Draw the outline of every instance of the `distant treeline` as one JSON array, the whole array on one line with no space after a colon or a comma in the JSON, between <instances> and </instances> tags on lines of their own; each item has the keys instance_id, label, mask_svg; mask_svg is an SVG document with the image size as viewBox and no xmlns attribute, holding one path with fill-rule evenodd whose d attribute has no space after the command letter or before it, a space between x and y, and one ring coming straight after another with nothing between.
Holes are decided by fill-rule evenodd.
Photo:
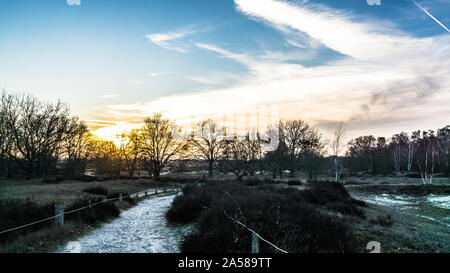
<instances>
[{"instance_id":1,"label":"distant treeline","mask_svg":"<svg viewBox=\"0 0 450 273\"><path fill-rule=\"evenodd\" d=\"M432 176L436 173L449 174L450 125L435 131L415 131L410 135L403 132L389 138L369 136L362 136L343 144L344 129L340 127L336 129L334 139L330 142L325 140L319 131L302 120L285 120L280 122L278 128L269 128L265 137L245 135L226 135L226 129L210 119L198 123L190 135L182 137L181 129L171 120L163 118L161 114L155 114L145 119L142 128L122 133L119 137L119 144L96 137L88 129L85 123L75 116L71 115L67 106L60 102L53 103L43 102L30 95L24 94L11 94L3 91L1 95L0 108L0 177L13 178L28 178L61 175L72 177L83 176L88 168L95 170L96 174L118 176L123 175L134 176L137 171L144 170L154 177L159 177L162 171L175 159L193 160L205 162L209 175L215 172L234 173L238 180L260 173L270 173L274 177L282 177L287 172L290 177L299 172L306 172L311 180L322 174L333 174L337 182L344 170L352 172L364 171L373 174L384 174L396 171L420 172L424 183L431 183ZM267 147L276 137L278 146L275 150L268 151Z\"/></svg>"}]
</instances>

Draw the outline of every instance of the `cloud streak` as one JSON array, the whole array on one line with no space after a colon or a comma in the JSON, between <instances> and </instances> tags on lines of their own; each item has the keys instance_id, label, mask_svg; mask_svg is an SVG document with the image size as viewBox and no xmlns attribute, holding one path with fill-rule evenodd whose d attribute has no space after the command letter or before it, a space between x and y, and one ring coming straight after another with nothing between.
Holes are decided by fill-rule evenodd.
<instances>
[{"instance_id":1,"label":"cloud streak","mask_svg":"<svg viewBox=\"0 0 450 273\"><path fill-rule=\"evenodd\" d=\"M254 20L262 21L287 35L286 41L295 41L294 32L305 33L311 41L316 41L325 47L347 56L321 65L309 67L290 62L282 54L254 55L250 52L236 53L216 45L198 42L194 44L197 48L216 53L219 57L231 59L248 67L248 74L226 87L222 87L207 91L162 97L149 102L125 105L110 105L107 110L134 119L156 112L162 112L182 123L210 117L219 117L227 113L253 111L262 105L279 106L281 118L302 118L327 130L334 124L340 121L348 123L350 137L366 128L377 134L387 134L407 128L442 126L434 117L445 115L450 116L450 109L442 105L450 105L450 56L448 51L441 51L439 55L429 53L437 52L450 43L450 36L441 36L422 38L413 37L396 29L389 29L380 22L371 21L371 23L358 21L350 15L321 5L310 5L306 2L295 5L290 2L267 0L235 0L236 10ZM212 83L204 77L191 78L206 83ZM302 48L303 44L290 43L293 47ZM169 35L175 39L184 35ZM171 40L163 36L163 41Z\"/></svg>"},{"instance_id":2,"label":"cloud streak","mask_svg":"<svg viewBox=\"0 0 450 273\"><path fill-rule=\"evenodd\" d=\"M442 23L438 20L430 13L424 8L414 0L411 1L419 8L423 11L431 18L436 22L448 32L450 32L450 30Z\"/></svg>"},{"instance_id":3,"label":"cloud streak","mask_svg":"<svg viewBox=\"0 0 450 273\"><path fill-rule=\"evenodd\" d=\"M196 31L190 28L184 28L179 30L170 32L162 33L149 34L145 36L151 41L151 42L163 48L170 50L176 51L182 53L187 53L188 51L186 49L179 47L171 45L171 42L185 37L192 34L196 33Z\"/></svg>"}]
</instances>

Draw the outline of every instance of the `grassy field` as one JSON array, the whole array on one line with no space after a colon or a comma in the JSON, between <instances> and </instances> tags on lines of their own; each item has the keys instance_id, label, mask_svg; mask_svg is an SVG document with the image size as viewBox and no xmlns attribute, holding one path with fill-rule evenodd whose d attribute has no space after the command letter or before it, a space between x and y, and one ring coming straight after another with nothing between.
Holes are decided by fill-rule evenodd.
<instances>
[{"instance_id":1,"label":"grassy field","mask_svg":"<svg viewBox=\"0 0 450 273\"><path fill-rule=\"evenodd\" d=\"M205 187L186 188L182 196L178 197L167 214L168 221L183 223L195 222L198 230L187 237L182 246L184 252L248 252L250 244L249 232L230 221L224 214L224 210L260 233L265 238L290 252L368 252L365 245L371 241L381 242L382 252L400 252L450 252L450 229L444 225L410 213L390 207L366 203L364 206L359 206L348 197L346 192L355 193L382 194L386 192L395 194L408 195L449 194L450 185L443 180L436 186L422 186L419 179L410 179L404 180L400 177L390 177L390 183L381 183L387 179L364 179L364 182L355 182L358 177L353 177L351 182L343 188L326 187L335 183L309 182L298 185L287 180L269 182L248 180L242 184L234 184L223 181L215 184L207 183ZM262 251L271 252L275 249L265 247ZM325 243L330 241L341 242L336 245ZM309 223L314 223L314 228L310 228ZM315 213L310 213L309 207ZM231 197L224 193L229 192Z\"/></svg>"},{"instance_id":2,"label":"grassy field","mask_svg":"<svg viewBox=\"0 0 450 273\"><path fill-rule=\"evenodd\" d=\"M43 179L36 179L32 180L18 181L12 180L0 181L0 216L2 220L0 224L0 230L4 230L53 216L55 204L64 204L67 211L88 205L89 199L93 204L106 198L115 198L120 192L124 196L145 190L170 186L174 184L170 182L160 182L148 179L120 179L101 181L84 182L75 180L64 180L54 184L44 183ZM42 223L0 235L0 253L11 252L50 252L70 241L79 237L97 227L102 223L110 221L119 215L121 210L127 209L135 205L140 199L124 199L124 202L110 201L87 210L83 210L66 216L64 227L60 228L55 226L53 219Z\"/></svg>"},{"instance_id":3,"label":"grassy field","mask_svg":"<svg viewBox=\"0 0 450 273\"><path fill-rule=\"evenodd\" d=\"M7 199L22 200L29 199L39 204L55 203L68 205L79 199L100 197L96 194L91 194L84 191L91 188L100 187L104 188L110 193L117 193L121 192L130 194L151 188L167 186L172 184L146 179L119 179L104 181L85 182L74 180L64 180L56 184L44 184L42 179L20 181L12 180L0 181L0 199Z\"/></svg>"},{"instance_id":4,"label":"grassy field","mask_svg":"<svg viewBox=\"0 0 450 273\"><path fill-rule=\"evenodd\" d=\"M436 178L434 186L422 186L420 179L406 177L402 175L385 177L364 175L345 178L343 182L344 188L316 188L314 182L307 183L307 177L301 173L294 177L272 180L269 175L253 177L236 186L225 186L222 190L233 193L234 201L213 187L202 187L184 196L197 196L205 207L213 205L215 213L204 215L206 210L197 203L178 198L168 215L169 220L176 222L198 222L203 230L211 236L206 238L193 234L184 246L185 251L191 252L196 249L207 251L209 246L201 243L207 241L217 241L214 234L224 228L236 235L243 248L234 249L235 246L223 244L225 251L243 252L248 251L248 234L221 220L217 215L223 216L223 207L238 217L235 204L240 203L243 213L262 215L272 213L279 218L277 224L284 223L282 229L291 226L293 232L277 232L278 227L259 218L246 217L265 230L263 234L292 250L300 252L312 251L349 252L367 252L364 244L373 240L381 242L383 252L450 252L450 230L435 222L388 207L369 204L362 206L355 205L342 189L354 194L448 194L450 185L448 178ZM86 204L87 200L101 200L121 193L125 195L149 189L182 184L198 185L201 175L194 173L181 173L164 176L158 181L143 178L135 179L117 179L87 182L72 180L64 180L57 183L46 183L41 179L21 181L12 180L0 181L0 204L2 213L1 230L27 223L54 215L53 204L64 204L68 208L76 208ZM115 218L120 212L134 205L134 201L128 202L111 202L111 206L97 208L87 213L82 213L67 218L63 228L58 228L53 225L53 221L34 228L24 229L6 237L0 237L0 252L49 252ZM336 231L335 238L352 238L349 242L338 245L329 245L321 249L313 249L314 244L310 244L310 248L303 248L289 243L306 239L298 239L297 230L307 219L297 214L302 211L302 215L322 215L313 227L333 225L342 229ZM213 184L226 185L234 176L215 175L212 179ZM316 228L311 230L317 241L329 235L329 229ZM227 236L226 232L218 235L220 239ZM282 207L281 212L273 211L277 207ZM216 223L223 223L217 228Z\"/></svg>"}]
</instances>

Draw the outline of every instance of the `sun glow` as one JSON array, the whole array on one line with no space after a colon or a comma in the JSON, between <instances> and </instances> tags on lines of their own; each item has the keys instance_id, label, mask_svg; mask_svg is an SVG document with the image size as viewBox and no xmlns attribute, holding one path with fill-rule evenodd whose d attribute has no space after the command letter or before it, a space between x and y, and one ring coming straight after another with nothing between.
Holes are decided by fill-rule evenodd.
<instances>
[{"instance_id":1,"label":"sun glow","mask_svg":"<svg viewBox=\"0 0 450 273\"><path fill-rule=\"evenodd\" d=\"M105 140L112 141L114 142L116 146L120 146L121 141L120 140L119 135L125 132L131 131L131 130L140 128L143 124L134 124L122 122L121 122L114 125L105 127L102 127L93 131L93 134Z\"/></svg>"}]
</instances>

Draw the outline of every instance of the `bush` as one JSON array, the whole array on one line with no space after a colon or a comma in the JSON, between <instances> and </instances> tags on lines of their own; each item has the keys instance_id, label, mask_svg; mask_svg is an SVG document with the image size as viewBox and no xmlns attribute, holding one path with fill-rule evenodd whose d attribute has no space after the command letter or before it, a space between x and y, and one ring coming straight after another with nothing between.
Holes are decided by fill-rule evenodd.
<instances>
[{"instance_id":1,"label":"bush","mask_svg":"<svg viewBox=\"0 0 450 273\"><path fill-rule=\"evenodd\" d=\"M133 205L137 203L135 199L129 197L129 193L127 192L111 192L113 193L108 193L106 197L108 199L115 199L119 198L121 193L122 193L122 200L125 201L130 204Z\"/></svg>"},{"instance_id":2,"label":"bush","mask_svg":"<svg viewBox=\"0 0 450 273\"><path fill-rule=\"evenodd\" d=\"M29 199L25 200L0 200L0 231L13 228L50 217L54 215L54 204L39 205ZM0 243L3 243L17 236L41 229L54 223L50 221L46 221L41 223L40 223L21 229L2 234L0 234Z\"/></svg>"},{"instance_id":3,"label":"bush","mask_svg":"<svg viewBox=\"0 0 450 273\"><path fill-rule=\"evenodd\" d=\"M49 178L45 178L41 181L45 184L57 184L62 181L63 181L63 178L61 177L47 177Z\"/></svg>"},{"instance_id":4,"label":"bush","mask_svg":"<svg viewBox=\"0 0 450 273\"><path fill-rule=\"evenodd\" d=\"M170 208L166 213L166 219L171 222L178 223L186 223L194 221L203 209L209 206L211 199L207 191L206 192L204 187L192 186L187 186L183 188L183 195L178 196L174 199Z\"/></svg>"},{"instance_id":5,"label":"bush","mask_svg":"<svg viewBox=\"0 0 450 273\"><path fill-rule=\"evenodd\" d=\"M263 181L264 184L277 184L281 183L279 181L268 178L265 178Z\"/></svg>"},{"instance_id":6,"label":"bush","mask_svg":"<svg viewBox=\"0 0 450 273\"><path fill-rule=\"evenodd\" d=\"M107 195L108 191L106 188L102 187L93 187L85 189L82 191L90 194L99 195Z\"/></svg>"},{"instance_id":7,"label":"bush","mask_svg":"<svg viewBox=\"0 0 450 273\"><path fill-rule=\"evenodd\" d=\"M93 182L98 180L97 177L93 176L84 175L79 177L76 179L83 182Z\"/></svg>"},{"instance_id":8,"label":"bush","mask_svg":"<svg viewBox=\"0 0 450 273\"><path fill-rule=\"evenodd\" d=\"M263 181L260 180L256 178L249 178L245 180L244 183L247 186L255 186L263 184Z\"/></svg>"},{"instance_id":9,"label":"bush","mask_svg":"<svg viewBox=\"0 0 450 273\"><path fill-rule=\"evenodd\" d=\"M411 178L421 178L421 174L419 173L409 173L405 175L406 177Z\"/></svg>"},{"instance_id":10,"label":"bush","mask_svg":"<svg viewBox=\"0 0 450 273\"><path fill-rule=\"evenodd\" d=\"M390 215L388 215L384 217L380 216L377 216L377 218L373 219L372 218L369 222L372 224L381 225L379 226L387 227L391 227L393 224L393 220L392 220Z\"/></svg>"},{"instance_id":11,"label":"bush","mask_svg":"<svg viewBox=\"0 0 450 273\"><path fill-rule=\"evenodd\" d=\"M288 186L289 185L296 186L302 185L302 182L298 180L291 180L287 181Z\"/></svg>"},{"instance_id":12,"label":"bush","mask_svg":"<svg viewBox=\"0 0 450 273\"><path fill-rule=\"evenodd\" d=\"M314 204L318 204L325 205L330 209L337 212L344 214L357 216L363 218L365 218L363 211L359 208L357 206L365 207L366 203L365 202L352 198L348 193L344 186L340 183L324 181L319 182L315 182L309 183L312 192L305 191L304 193L308 201Z\"/></svg>"},{"instance_id":13,"label":"bush","mask_svg":"<svg viewBox=\"0 0 450 273\"><path fill-rule=\"evenodd\" d=\"M173 201L172 205L166 213L166 219L171 222L180 223L187 223L191 222L199 215L203 208L200 202L194 199L193 197L189 199L185 198L181 196L177 196Z\"/></svg>"},{"instance_id":14,"label":"bush","mask_svg":"<svg viewBox=\"0 0 450 273\"><path fill-rule=\"evenodd\" d=\"M195 252L206 253L211 252L222 253L251 252L251 233L226 216L228 215L244 223L249 227L255 230L264 238L289 252L351 252L356 251L357 240L353 233L351 226L344 218L327 213L327 206L318 204L325 201L315 190L299 191L293 191L289 189L278 189L263 187L251 188L235 182L222 182L218 183L208 183L204 186L185 188L183 195L177 197L174 201L166 216L170 222L185 223L196 220L196 230L185 238L181 245L182 252ZM350 205L357 209L351 202L349 196L345 198L349 203L339 203L338 199L333 206L335 210L340 210L350 214L356 213L352 211L348 212ZM262 242L260 246L260 252L278 252L274 248ZM309 203L308 199L316 202Z\"/></svg>"},{"instance_id":15,"label":"bush","mask_svg":"<svg viewBox=\"0 0 450 273\"><path fill-rule=\"evenodd\" d=\"M71 213L65 215L65 219L74 221L83 222L89 224L94 224L99 221L104 221L111 218L116 217L120 215L120 210L116 207L114 203L109 201L95 205L91 208L85 209ZM65 212L69 212L89 205L89 199L79 199L72 203L69 207L65 208ZM91 204L99 202L103 200L102 198L98 198L94 199L91 199Z\"/></svg>"},{"instance_id":16,"label":"bush","mask_svg":"<svg viewBox=\"0 0 450 273\"><path fill-rule=\"evenodd\" d=\"M182 183L193 183L200 182L204 179L190 178L181 178L163 177L162 177L155 178L155 181L161 182L165 182Z\"/></svg>"},{"instance_id":17,"label":"bush","mask_svg":"<svg viewBox=\"0 0 450 273\"><path fill-rule=\"evenodd\" d=\"M0 200L0 231L10 229L52 217L55 215L54 203L43 205L39 205L31 200ZM71 212L72 211L89 205L89 199L80 199L65 208L66 213L64 217L66 221L83 222L81 223L94 224L119 216L120 212L113 202L108 202L97 204L90 209L88 208L82 210ZM32 236L37 232L44 233L48 230L54 228L54 219L50 219L45 221L16 230L5 233L0 235L0 248L20 241L23 235ZM102 201L103 197L90 200L92 204Z\"/></svg>"}]
</instances>

